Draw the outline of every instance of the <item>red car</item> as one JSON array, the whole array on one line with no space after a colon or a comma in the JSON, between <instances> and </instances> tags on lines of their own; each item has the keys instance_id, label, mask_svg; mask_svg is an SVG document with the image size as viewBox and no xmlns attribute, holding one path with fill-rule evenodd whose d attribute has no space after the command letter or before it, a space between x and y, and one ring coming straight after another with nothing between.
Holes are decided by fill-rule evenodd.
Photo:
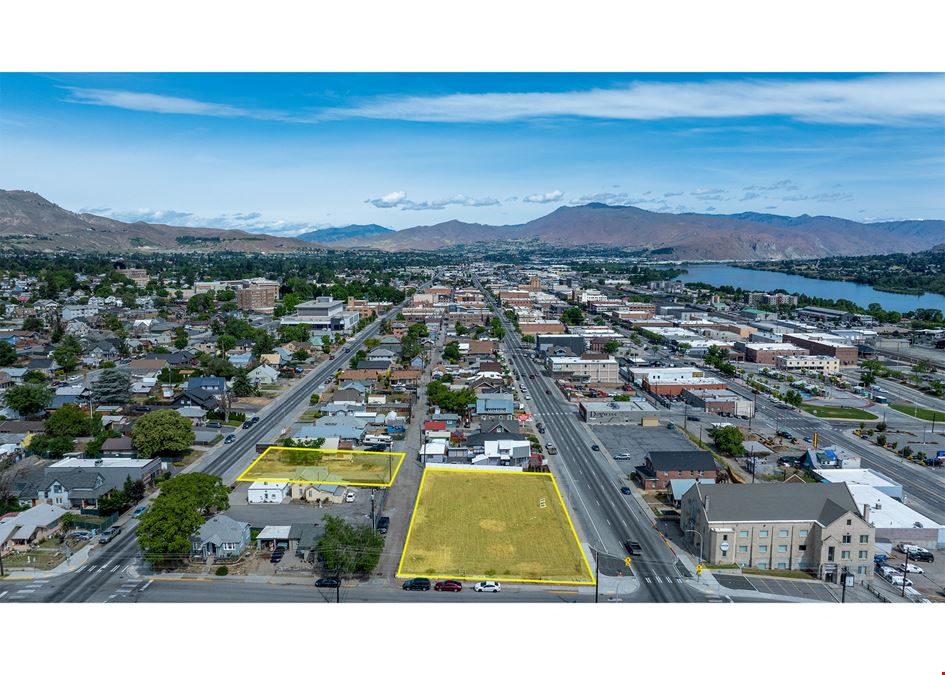
<instances>
[{"instance_id":1,"label":"red car","mask_svg":"<svg viewBox=\"0 0 945 675\"><path fill-rule=\"evenodd\" d=\"M453 580L445 580L443 581L439 581L435 584L434 589L436 591L447 591L458 592L462 591L463 586L460 582Z\"/></svg>"}]
</instances>

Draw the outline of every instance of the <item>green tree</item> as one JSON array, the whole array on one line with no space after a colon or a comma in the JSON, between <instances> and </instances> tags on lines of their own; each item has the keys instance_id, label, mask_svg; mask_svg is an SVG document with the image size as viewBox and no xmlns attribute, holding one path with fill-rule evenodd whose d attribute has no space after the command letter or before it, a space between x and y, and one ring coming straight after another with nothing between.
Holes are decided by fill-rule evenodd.
<instances>
[{"instance_id":1,"label":"green tree","mask_svg":"<svg viewBox=\"0 0 945 675\"><path fill-rule=\"evenodd\" d=\"M275 346L274 338L266 331L259 331L253 349L253 355L258 359L261 354L266 354L271 353Z\"/></svg>"},{"instance_id":2,"label":"green tree","mask_svg":"<svg viewBox=\"0 0 945 675\"><path fill-rule=\"evenodd\" d=\"M444 358L451 363L457 363L460 358L459 343L455 341L451 341L444 346L443 353Z\"/></svg>"},{"instance_id":3,"label":"green tree","mask_svg":"<svg viewBox=\"0 0 945 675\"><path fill-rule=\"evenodd\" d=\"M101 426L101 415L96 415L91 419L87 411L74 404L63 405L51 414L44 422L45 433L51 436L65 436L72 437L93 435Z\"/></svg>"},{"instance_id":4,"label":"green tree","mask_svg":"<svg viewBox=\"0 0 945 675\"><path fill-rule=\"evenodd\" d=\"M523 343L530 344L534 344L536 340L535 341L535 337L531 334L526 334L522 336L521 340Z\"/></svg>"},{"instance_id":5,"label":"green tree","mask_svg":"<svg viewBox=\"0 0 945 675\"><path fill-rule=\"evenodd\" d=\"M370 525L353 525L337 517L328 515L323 519L324 533L318 542L317 549L326 569L340 575L372 572L378 563L385 542L382 536L374 532Z\"/></svg>"},{"instance_id":6,"label":"green tree","mask_svg":"<svg viewBox=\"0 0 945 675\"><path fill-rule=\"evenodd\" d=\"M212 291L208 293L195 294L187 301L187 311L192 314L196 314L213 311L215 307L213 293Z\"/></svg>"},{"instance_id":7,"label":"green tree","mask_svg":"<svg viewBox=\"0 0 945 675\"><path fill-rule=\"evenodd\" d=\"M27 331L41 333L46 329L43 320L37 316L27 316L22 323L22 330Z\"/></svg>"},{"instance_id":8,"label":"green tree","mask_svg":"<svg viewBox=\"0 0 945 675\"><path fill-rule=\"evenodd\" d=\"M720 452L736 456L741 456L744 452L744 448L742 444L744 440L744 436L739 428L734 426L726 426L724 427L714 427L709 430L708 434L713 441Z\"/></svg>"},{"instance_id":9,"label":"green tree","mask_svg":"<svg viewBox=\"0 0 945 675\"><path fill-rule=\"evenodd\" d=\"M94 401L107 404L116 403L126 403L132 400L131 379L127 372L116 369L103 370L98 379L91 386Z\"/></svg>"},{"instance_id":10,"label":"green tree","mask_svg":"<svg viewBox=\"0 0 945 675\"><path fill-rule=\"evenodd\" d=\"M198 472L179 475L161 484L161 496L185 500L191 503L200 515L205 517L229 508L229 488L224 485L220 477Z\"/></svg>"},{"instance_id":11,"label":"green tree","mask_svg":"<svg viewBox=\"0 0 945 675\"><path fill-rule=\"evenodd\" d=\"M609 354L615 354L618 350L620 346L619 341L615 340L611 340L604 344L603 351Z\"/></svg>"},{"instance_id":12,"label":"green tree","mask_svg":"<svg viewBox=\"0 0 945 675\"><path fill-rule=\"evenodd\" d=\"M17 363L18 359L15 347L8 342L2 341L0 344L0 367L8 367L13 366Z\"/></svg>"},{"instance_id":13,"label":"green tree","mask_svg":"<svg viewBox=\"0 0 945 675\"><path fill-rule=\"evenodd\" d=\"M247 397L254 396L257 392L256 386L249 379L246 370L240 370L233 378L231 388L233 395L239 397Z\"/></svg>"},{"instance_id":14,"label":"green tree","mask_svg":"<svg viewBox=\"0 0 945 675\"><path fill-rule=\"evenodd\" d=\"M76 337L72 335L65 335L57 348L53 350L52 355L58 365L66 372L70 372L74 370L78 364L82 351L81 345Z\"/></svg>"},{"instance_id":15,"label":"green tree","mask_svg":"<svg viewBox=\"0 0 945 675\"><path fill-rule=\"evenodd\" d=\"M582 311L577 307L568 307L562 312L561 319L563 323L570 325L581 325L584 321L584 317Z\"/></svg>"},{"instance_id":16,"label":"green tree","mask_svg":"<svg viewBox=\"0 0 945 675\"><path fill-rule=\"evenodd\" d=\"M188 345L189 341L189 337L187 331L182 327L177 327L175 331L174 347L179 350L185 349Z\"/></svg>"},{"instance_id":17,"label":"green tree","mask_svg":"<svg viewBox=\"0 0 945 675\"><path fill-rule=\"evenodd\" d=\"M191 537L195 535L204 520L192 500L180 496L168 497L163 491L165 485L176 479L172 479L162 484L162 493L141 517L136 532L139 544L146 560L156 566L169 567L181 564L189 557L192 546Z\"/></svg>"},{"instance_id":18,"label":"green tree","mask_svg":"<svg viewBox=\"0 0 945 675\"><path fill-rule=\"evenodd\" d=\"M184 453L194 442L195 436L190 421L183 417L175 410L160 410L145 414L136 421L132 429L131 436L134 444L142 458L149 458L160 455Z\"/></svg>"},{"instance_id":19,"label":"green tree","mask_svg":"<svg viewBox=\"0 0 945 675\"><path fill-rule=\"evenodd\" d=\"M305 361L310 358L310 354L305 348L301 348L293 352L292 356L293 360L298 361Z\"/></svg>"},{"instance_id":20,"label":"green tree","mask_svg":"<svg viewBox=\"0 0 945 675\"><path fill-rule=\"evenodd\" d=\"M27 384L44 384L47 382L47 378L41 371L35 370L28 370L23 377L23 382Z\"/></svg>"},{"instance_id":21,"label":"green tree","mask_svg":"<svg viewBox=\"0 0 945 675\"><path fill-rule=\"evenodd\" d=\"M322 347L322 351L327 354L331 351L331 338L327 335L323 335L321 338Z\"/></svg>"},{"instance_id":22,"label":"green tree","mask_svg":"<svg viewBox=\"0 0 945 675\"><path fill-rule=\"evenodd\" d=\"M226 352L232 349L236 345L237 339L232 335L226 333L219 336L217 340L217 346L221 356L225 356Z\"/></svg>"},{"instance_id":23,"label":"green tree","mask_svg":"<svg viewBox=\"0 0 945 675\"><path fill-rule=\"evenodd\" d=\"M61 458L65 455L74 451L74 441L69 437L64 436L54 437L43 434L39 434L32 437L30 441L29 447L35 454L52 459L57 459Z\"/></svg>"},{"instance_id":24,"label":"green tree","mask_svg":"<svg viewBox=\"0 0 945 675\"><path fill-rule=\"evenodd\" d=\"M310 327L306 325L286 325L280 326L278 330L279 334L279 338L282 343L293 342L308 342L310 338Z\"/></svg>"},{"instance_id":25,"label":"green tree","mask_svg":"<svg viewBox=\"0 0 945 675\"><path fill-rule=\"evenodd\" d=\"M53 397L52 391L43 384L24 384L7 388L3 393L6 405L14 410L21 416L30 417L42 412L49 404Z\"/></svg>"}]
</instances>

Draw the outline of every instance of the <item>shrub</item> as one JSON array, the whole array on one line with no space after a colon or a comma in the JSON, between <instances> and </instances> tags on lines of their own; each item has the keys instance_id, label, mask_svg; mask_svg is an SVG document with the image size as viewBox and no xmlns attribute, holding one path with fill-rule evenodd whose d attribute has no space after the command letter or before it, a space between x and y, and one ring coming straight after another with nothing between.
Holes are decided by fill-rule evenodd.
<instances>
[{"instance_id":1,"label":"shrub","mask_svg":"<svg viewBox=\"0 0 945 675\"><path fill-rule=\"evenodd\" d=\"M216 568L215 575L220 577L229 575L228 574L228 567L224 566L221 565Z\"/></svg>"}]
</instances>

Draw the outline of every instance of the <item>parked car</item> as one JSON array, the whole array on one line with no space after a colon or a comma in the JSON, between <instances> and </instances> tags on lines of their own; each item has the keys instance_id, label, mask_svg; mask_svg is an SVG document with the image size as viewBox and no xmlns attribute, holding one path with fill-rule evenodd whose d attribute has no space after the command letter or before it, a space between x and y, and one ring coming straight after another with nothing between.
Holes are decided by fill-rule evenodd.
<instances>
[{"instance_id":1,"label":"parked car","mask_svg":"<svg viewBox=\"0 0 945 675\"><path fill-rule=\"evenodd\" d=\"M225 437L224 442L226 444L230 444L236 441L236 437L234 434L230 434Z\"/></svg>"},{"instance_id":2,"label":"parked car","mask_svg":"<svg viewBox=\"0 0 945 675\"><path fill-rule=\"evenodd\" d=\"M475 584L474 591L479 592L491 592L495 593L501 591L501 586L500 582L496 581L482 581Z\"/></svg>"},{"instance_id":3,"label":"parked car","mask_svg":"<svg viewBox=\"0 0 945 675\"><path fill-rule=\"evenodd\" d=\"M222 427L222 423L218 421L212 421L205 424L206 428L221 429Z\"/></svg>"},{"instance_id":4,"label":"parked car","mask_svg":"<svg viewBox=\"0 0 945 675\"><path fill-rule=\"evenodd\" d=\"M916 565L909 563L901 563L897 566L897 570L911 574L924 574L924 569Z\"/></svg>"},{"instance_id":5,"label":"parked car","mask_svg":"<svg viewBox=\"0 0 945 675\"><path fill-rule=\"evenodd\" d=\"M137 406L132 407L132 412L143 413L151 412L152 408L150 406L142 405Z\"/></svg>"},{"instance_id":6,"label":"parked car","mask_svg":"<svg viewBox=\"0 0 945 675\"><path fill-rule=\"evenodd\" d=\"M254 424L258 423L260 421L260 417L256 416L253 416L250 420L251 423Z\"/></svg>"},{"instance_id":7,"label":"parked car","mask_svg":"<svg viewBox=\"0 0 945 675\"><path fill-rule=\"evenodd\" d=\"M552 394L551 393L550 389L546 389L545 392L548 395Z\"/></svg>"},{"instance_id":8,"label":"parked car","mask_svg":"<svg viewBox=\"0 0 945 675\"><path fill-rule=\"evenodd\" d=\"M242 425L242 429L249 429L253 426L253 422L246 420Z\"/></svg>"},{"instance_id":9,"label":"parked car","mask_svg":"<svg viewBox=\"0 0 945 675\"><path fill-rule=\"evenodd\" d=\"M623 461L628 460L632 460L632 456L628 453L619 453L615 455L612 457L616 460Z\"/></svg>"},{"instance_id":10,"label":"parked car","mask_svg":"<svg viewBox=\"0 0 945 675\"><path fill-rule=\"evenodd\" d=\"M437 582L434 587L434 591L441 591L458 592L462 591L463 586L462 586L461 582L454 580L443 580Z\"/></svg>"},{"instance_id":11,"label":"parked car","mask_svg":"<svg viewBox=\"0 0 945 675\"><path fill-rule=\"evenodd\" d=\"M696 422L701 421L699 417L695 415L688 415L687 418L688 421L692 421Z\"/></svg>"},{"instance_id":12,"label":"parked car","mask_svg":"<svg viewBox=\"0 0 945 675\"><path fill-rule=\"evenodd\" d=\"M147 505L137 507L133 512L132 515L133 518L138 518L142 515L147 511L148 507Z\"/></svg>"},{"instance_id":13,"label":"parked car","mask_svg":"<svg viewBox=\"0 0 945 675\"><path fill-rule=\"evenodd\" d=\"M390 522L390 518L386 516L382 516L378 518L376 528L378 533L382 534L386 534L388 531Z\"/></svg>"},{"instance_id":14,"label":"parked car","mask_svg":"<svg viewBox=\"0 0 945 675\"><path fill-rule=\"evenodd\" d=\"M548 447L547 450L548 454L553 455L557 454L557 451L555 447Z\"/></svg>"},{"instance_id":15,"label":"parked car","mask_svg":"<svg viewBox=\"0 0 945 675\"><path fill-rule=\"evenodd\" d=\"M626 486L621 486L620 490L622 494L627 495L631 495L632 491L630 487Z\"/></svg>"},{"instance_id":16,"label":"parked car","mask_svg":"<svg viewBox=\"0 0 945 675\"><path fill-rule=\"evenodd\" d=\"M875 564L880 565L884 564L888 560L888 556L885 553L875 554L873 559Z\"/></svg>"},{"instance_id":17,"label":"parked car","mask_svg":"<svg viewBox=\"0 0 945 675\"><path fill-rule=\"evenodd\" d=\"M910 552L907 555L907 559L916 561L921 562L934 562L934 555L930 552L924 549Z\"/></svg>"},{"instance_id":18,"label":"parked car","mask_svg":"<svg viewBox=\"0 0 945 675\"><path fill-rule=\"evenodd\" d=\"M415 591L429 591L431 587L430 579L425 578L413 578L404 582L403 587L404 590Z\"/></svg>"},{"instance_id":19,"label":"parked car","mask_svg":"<svg viewBox=\"0 0 945 675\"><path fill-rule=\"evenodd\" d=\"M328 358L330 360L335 360L335 358L336 358L334 354L330 354Z\"/></svg>"},{"instance_id":20,"label":"parked car","mask_svg":"<svg viewBox=\"0 0 945 675\"><path fill-rule=\"evenodd\" d=\"M121 528L118 526L113 526L103 531L99 539L99 544L106 544L113 540L121 531Z\"/></svg>"},{"instance_id":21,"label":"parked car","mask_svg":"<svg viewBox=\"0 0 945 675\"><path fill-rule=\"evenodd\" d=\"M600 451L600 448L598 444L594 444L592 445L591 446L591 450L594 451Z\"/></svg>"},{"instance_id":22,"label":"parked car","mask_svg":"<svg viewBox=\"0 0 945 675\"><path fill-rule=\"evenodd\" d=\"M626 540L624 543L624 547L628 554L633 555L643 555L643 550L641 546L638 542L631 540Z\"/></svg>"},{"instance_id":23,"label":"parked car","mask_svg":"<svg viewBox=\"0 0 945 675\"><path fill-rule=\"evenodd\" d=\"M284 556L285 550L280 548L273 551L270 558L270 562L276 564L280 562Z\"/></svg>"},{"instance_id":24,"label":"parked car","mask_svg":"<svg viewBox=\"0 0 945 675\"><path fill-rule=\"evenodd\" d=\"M315 587L324 588L335 588L340 585L340 581L335 578L322 577L315 581Z\"/></svg>"},{"instance_id":25,"label":"parked car","mask_svg":"<svg viewBox=\"0 0 945 675\"><path fill-rule=\"evenodd\" d=\"M351 491L348 491L345 495L344 501L347 503L353 503L355 500L355 493Z\"/></svg>"}]
</instances>

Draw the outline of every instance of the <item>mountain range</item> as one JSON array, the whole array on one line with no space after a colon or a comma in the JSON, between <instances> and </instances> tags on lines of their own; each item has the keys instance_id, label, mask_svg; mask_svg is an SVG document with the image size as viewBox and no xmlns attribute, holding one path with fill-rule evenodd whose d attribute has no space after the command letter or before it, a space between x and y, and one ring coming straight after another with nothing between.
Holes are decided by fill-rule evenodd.
<instances>
[{"instance_id":1,"label":"mountain range","mask_svg":"<svg viewBox=\"0 0 945 675\"><path fill-rule=\"evenodd\" d=\"M285 252L331 248L364 248L391 251L442 249L462 245L534 243L565 247L596 245L648 251L657 258L684 260L756 260L861 255L921 251L945 244L945 220L911 220L865 223L827 216L783 216L750 212L725 215L690 213L676 214L660 213L629 206L613 206L597 203L559 208L548 214L523 224L498 226L452 220L434 225L412 227L396 231L374 224L318 229L291 239L231 229L181 227L141 222L128 223L91 214L70 212L34 193L18 190L0 190L0 250L18 249L60 251L202 251Z\"/></svg>"},{"instance_id":2,"label":"mountain range","mask_svg":"<svg viewBox=\"0 0 945 675\"><path fill-rule=\"evenodd\" d=\"M98 251L102 252L155 251L201 251L288 252L303 249L321 249L322 245L287 237L277 237L231 229L182 227L142 222L128 223L88 213L77 213L64 209L35 193L18 190L0 190L0 250L15 248L20 249L50 251Z\"/></svg>"},{"instance_id":3,"label":"mountain range","mask_svg":"<svg viewBox=\"0 0 945 675\"><path fill-rule=\"evenodd\" d=\"M727 215L690 213L674 214L653 212L631 206L613 206L591 202L583 206L561 207L551 213L521 225L493 226L453 220L430 226L421 226L364 237L335 240L333 247L366 247L392 251L409 250L435 250L454 246L493 242L534 242L564 246L600 245L648 250L663 258L689 260L755 260L793 258L813 258L836 255L862 255L925 250L945 242L945 220L911 220L865 223L834 217L805 215L794 217L749 212Z\"/></svg>"},{"instance_id":4,"label":"mountain range","mask_svg":"<svg viewBox=\"0 0 945 675\"><path fill-rule=\"evenodd\" d=\"M297 235L297 238L306 241L326 244L335 242L340 240L366 237L390 233L394 230L375 224L367 224L363 225L353 224L348 226L330 227L316 230Z\"/></svg>"}]
</instances>

